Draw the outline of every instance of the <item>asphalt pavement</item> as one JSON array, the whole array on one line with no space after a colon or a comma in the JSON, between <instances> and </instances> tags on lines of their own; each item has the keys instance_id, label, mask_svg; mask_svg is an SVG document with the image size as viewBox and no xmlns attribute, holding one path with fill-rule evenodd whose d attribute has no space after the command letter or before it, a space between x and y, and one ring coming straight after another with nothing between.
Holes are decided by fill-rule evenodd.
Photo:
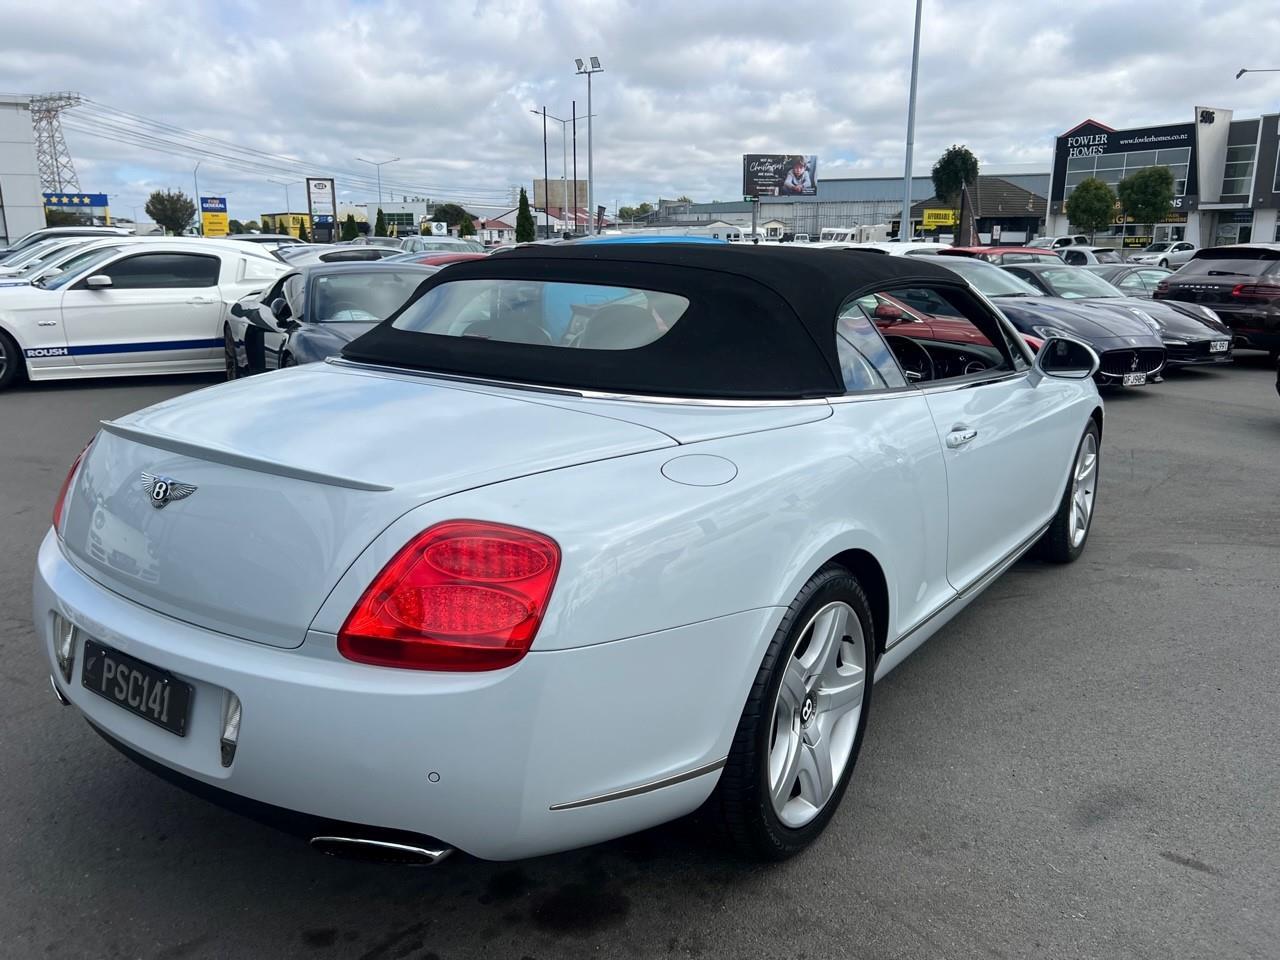
<instances>
[{"instance_id":1,"label":"asphalt pavement","mask_svg":"<svg viewBox=\"0 0 1280 960\"><path fill-rule=\"evenodd\" d=\"M0 396L0 954L16 958L467 958L673 957L882 958L1276 958L1280 952L1280 398L1262 356L1244 354L1234 368L1184 373L1107 399L1100 500L1088 551L1070 568L1022 562L876 688L865 748L841 809L815 848L784 865L764 867L729 858L699 823L685 821L602 846L515 864L489 864L458 856L432 869L353 864L316 855L297 841L207 805L130 764L53 698L29 621L33 558L65 469L100 421L214 381L193 377L27 386Z\"/></svg>"}]
</instances>

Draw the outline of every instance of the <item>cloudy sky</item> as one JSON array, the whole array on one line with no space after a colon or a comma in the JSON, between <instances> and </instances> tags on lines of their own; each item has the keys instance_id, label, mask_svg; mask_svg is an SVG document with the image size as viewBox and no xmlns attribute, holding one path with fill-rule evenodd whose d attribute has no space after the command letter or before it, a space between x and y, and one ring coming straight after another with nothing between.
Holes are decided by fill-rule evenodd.
<instances>
[{"instance_id":1,"label":"cloudy sky","mask_svg":"<svg viewBox=\"0 0 1280 960\"><path fill-rule=\"evenodd\" d=\"M595 54L606 68L594 81L596 200L610 206L685 194L701 201L739 196L742 152L816 152L824 176L902 169L913 6L908 0L573 0L418 0L310 0L299 2L117 0L109 4L60 0L53 8L25 0L0 0L0 92L75 91L92 102L68 114L66 133L83 190L110 193L114 212L127 216L156 187L191 189L196 160L203 194L227 194L232 216L247 219L283 207L285 181L332 174L342 200L373 200L372 169L355 159L403 158L384 168L384 192L496 205L542 172L542 133L534 107L567 117L573 98L585 114L585 81L573 75L573 57ZM1280 67L1280 24L1275 0L1030 2L1026 0L925 0L916 148L917 172L924 173L946 145L966 142L988 169L1048 169L1053 136L1092 116L1114 127L1188 121L1195 105L1231 107L1239 117L1280 109L1280 73L1233 78L1238 67ZM560 175L559 125L551 124L551 176ZM585 179L585 128L579 127L579 173ZM294 185L289 196L298 209L303 190Z\"/></svg>"}]
</instances>

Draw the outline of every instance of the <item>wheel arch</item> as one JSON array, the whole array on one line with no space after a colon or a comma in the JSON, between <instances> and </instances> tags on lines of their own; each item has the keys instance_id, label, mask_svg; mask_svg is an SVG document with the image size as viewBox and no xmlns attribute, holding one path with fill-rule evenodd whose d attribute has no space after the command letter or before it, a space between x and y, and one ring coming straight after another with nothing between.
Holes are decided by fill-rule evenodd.
<instances>
[{"instance_id":1,"label":"wheel arch","mask_svg":"<svg viewBox=\"0 0 1280 960\"><path fill-rule=\"evenodd\" d=\"M1101 438L1103 432L1104 416L1103 408L1099 405L1091 411L1090 416L1097 426L1099 433L1099 438Z\"/></svg>"},{"instance_id":2,"label":"wheel arch","mask_svg":"<svg viewBox=\"0 0 1280 960\"><path fill-rule=\"evenodd\" d=\"M874 633L875 653L877 659L884 653L887 643L890 603L888 584L883 568L875 556L865 549L855 548L843 551L830 558L828 562L844 567L858 579L866 594L871 607Z\"/></svg>"}]
</instances>

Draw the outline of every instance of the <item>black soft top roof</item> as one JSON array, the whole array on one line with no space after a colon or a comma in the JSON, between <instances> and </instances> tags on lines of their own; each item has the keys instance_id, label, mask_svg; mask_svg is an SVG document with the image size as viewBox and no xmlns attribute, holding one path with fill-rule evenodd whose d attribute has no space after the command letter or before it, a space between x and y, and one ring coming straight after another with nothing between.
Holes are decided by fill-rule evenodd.
<instances>
[{"instance_id":1,"label":"black soft top roof","mask_svg":"<svg viewBox=\"0 0 1280 960\"><path fill-rule=\"evenodd\" d=\"M966 282L955 273L919 257L899 257L859 251L676 244L605 244L522 247L488 259L454 263L422 284L404 308L343 348L346 359L516 382L618 393L736 399L786 399L836 395L844 392L835 340L835 320L840 307L849 297L913 281L964 288ZM505 279L609 285L679 294L691 301L688 310L666 334L641 347L625 350L594 350L443 336L395 328L396 317L430 290L443 284L471 279Z\"/></svg>"}]
</instances>

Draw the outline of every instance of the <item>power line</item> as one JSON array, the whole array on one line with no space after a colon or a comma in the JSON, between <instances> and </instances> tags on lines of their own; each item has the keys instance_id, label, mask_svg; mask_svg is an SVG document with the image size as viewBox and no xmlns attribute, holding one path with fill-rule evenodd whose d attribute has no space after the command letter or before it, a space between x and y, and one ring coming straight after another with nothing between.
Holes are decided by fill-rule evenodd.
<instances>
[{"instance_id":1,"label":"power line","mask_svg":"<svg viewBox=\"0 0 1280 960\"><path fill-rule=\"evenodd\" d=\"M196 156L244 171L268 170L273 173L302 176L318 167L303 160L243 145L145 117L85 98L85 104L72 115L79 122L72 128L82 133L182 156ZM394 193L408 194L443 195L480 205L500 205L506 201L506 191L477 189L459 192L454 188L431 184L419 184L398 181L384 181L384 186ZM355 171L326 164L320 166L328 172L342 177L345 182L370 189L374 186L372 179ZM234 151L234 155L227 155L226 150Z\"/></svg>"}]
</instances>

